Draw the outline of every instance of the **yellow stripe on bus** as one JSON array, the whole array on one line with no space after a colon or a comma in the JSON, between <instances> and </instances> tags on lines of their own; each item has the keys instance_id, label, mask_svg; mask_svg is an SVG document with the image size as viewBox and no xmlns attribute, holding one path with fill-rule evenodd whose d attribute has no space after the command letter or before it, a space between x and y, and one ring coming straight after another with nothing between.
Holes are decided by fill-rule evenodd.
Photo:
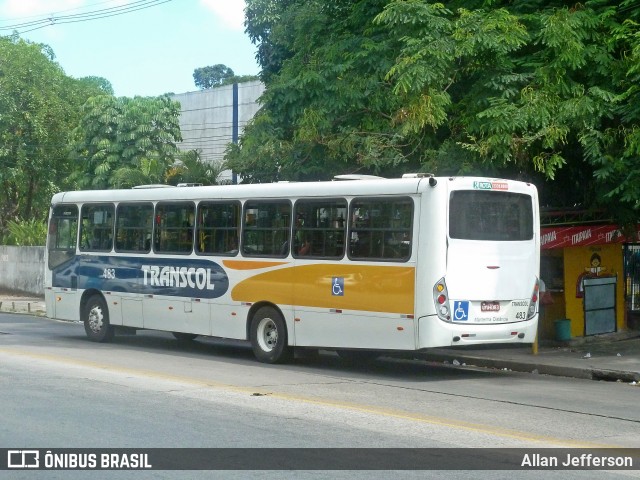
<instances>
[{"instance_id":1,"label":"yellow stripe on bus","mask_svg":"<svg viewBox=\"0 0 640 480\"><path fill-rule=\"evenodd\" d=\"M297 306L405 314L414 315L415 281L415 267L324 264L322 265L304 265L280 269L259 274L239 282L232 290L231 295L234 301L254 303L260 301L268 301L276 304ZM333 284L336 277L343 279L342 295L334 295Z\"/></svg>"}]
</instances>

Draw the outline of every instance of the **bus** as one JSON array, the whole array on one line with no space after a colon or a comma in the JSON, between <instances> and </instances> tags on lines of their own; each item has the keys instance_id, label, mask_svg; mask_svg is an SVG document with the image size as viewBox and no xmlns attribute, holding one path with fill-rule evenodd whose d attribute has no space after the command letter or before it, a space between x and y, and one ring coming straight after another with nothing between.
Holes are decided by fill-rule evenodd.
<instances>
[{"instance_id":1,"label":"bus","mask_svg":"<svg viewBox=\"0 0 640 480\"><path fill-rule=\"evenodd\" d=\"M537 333L540 249L538 196L535 185L513 180L472 177L439 177L421 174L408 174L396 179L344 177L336 181L209 186L185 186L57 193L52 197L46 253L45 296L48 317L83 322L88 338L97 342L111 341L115 333L148 329L170 332L181 341L201 336L248 340L258 361L270 363L288 361L296 348L335 350L344 357L375 355L463 345L533 343Z\"/></svg>"}]
</instances>

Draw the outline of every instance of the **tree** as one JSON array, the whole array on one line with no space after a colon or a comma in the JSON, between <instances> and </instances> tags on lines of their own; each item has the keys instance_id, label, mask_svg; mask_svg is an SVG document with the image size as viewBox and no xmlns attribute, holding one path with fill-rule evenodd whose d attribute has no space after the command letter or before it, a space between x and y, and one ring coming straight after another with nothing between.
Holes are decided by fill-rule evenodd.
<instances>
[{"instance_id":1,"label":"tree","mask_svg":"<svg viewBox=\"0 0 640 480\"><path fill-rule=\"evenodd\" d=\"M235 75L232 69L222 64L218 64L216 65L195 69L193 74L195 85L202 90L227 85L246 82L259 79L259 77L255 75Z\"/></svg>"},{"instance_id":2,"label":"tree","mask_svg":"<svg viewBox=\"0 0 640 480\"><path fill-rule=\"evenodd\" d=\"M280 72L285 60L293 56L293 49L286 35L287 28L293 23L287 14L292 13L294 17L299 6L297 0L250 0L246 2L245 13L246 32L253 43L257 45L257 51L256 58L262 69L260 76L265 83L270 83L271 78Z\"/></svg>"},{"instance_id":3,"label":"tree","mask_svg":"<svg viewBox=\"0 0 640 480\"><path fill-rule=\"evenodd\" d=\"M101 95L90 98L82 108L82 118L74 131L74 140L72 156L76 163L76 172L75 179L80 187L89 189L112 188L124 188L146 183L164 183L166 171L174 162L179 153L175 143L182 140L179 126L180 104L166 96L129 98Z\"/></svg>"},{"instance_id":4,"label":"tree","mask_svg":"<svg viewBox=\"0 0 640 480\"><path fill-rule=\"evenodd\" d=\"M423 142L417 135L412 146L395 126L392 113L400 107L399 100L392 93L392 85L384 79L397 52L396 43L388 40L386 31L371 22L387 3L382 0L354 1L340 0L332 2L312 1L255 0L247 2L247 30L254 41L260 41L259 57L264 63L262 77L268 87L262 98L263 107L246 129L239 146L231 146L227 154L229 165L247 181L297 180L327 178L336 173L357 171L383 173L403 162L412 169L418 166L416 159L409 159L409 151Z\"/></svg>"},{"instance_id":5,"label":"tree","mask_svg":"<svg viewBox=\"0 0 640 480\"><path fill-rule=\"evenodd\" d=\"M433 126L446 128L450 139L473 154L476 162L496 166L526 177L557 181L544 184L544 201L556 203L605 206L618 215L623 208L639 211L640 191L636 186L640 165L633 166L628 160L638 156L634 139L637 108L631 107L637 83L633 80L640 34L636 2L591 1L568 6L563 2L491 2L490 7L481 2L476 9L464 9L470 2L449 2L451 10L413 1L392 1L377 18L403 46L388 78L395 83L394 93L404 96L409 109L405 124L413 129L433 118L442 119ZM444 96L445 104L434 102L425 110L420 103L434 96ZM442 34L435 37L427 33L435 23L444 27Z\"/></svg>"},{"instance_id":6,"label":"tree","mask_svg":"<svg viewBox=\"0 0 640 480\"><path fill-rule=\"evenodd\" d=\"M611 73L614 87L613 112L608 118L604 118L599 129L594 128L582 131L579 140L587 159L595 166L595 175L601 185L604 185L610 199L619 200L628 208L616 211L625 223L637 223L640 212L640 166L638 160L640 156L640 11L637 7L637 2L628 0L621 3L619 13L628 17L611 23L612 36L609 40L617 61L610 66L615 68Z\"/></svg>"},{"instance_id":7,"label":"tree","mask_svg":"<svg viewBox=\"0 0 640 480\"><path fill-rule=\"evenodd\" d=\"M222 64L216 64L216 65L198 68L195 69L193 73L194 82L197 87L203 90L223 85L224 81L234 76L234 71L230 68Z\"/></svg>"},{"instance_id":8,"label":"tree","mask_svg":"<svg viewBox=\"0 0 640 480\"><path fill-rule=\"evenodd\" d=\"M52 194L67 185L70 169L68 158L69 133L78 119L80 106L91 95L97 93L95 86L67 77L55 60L53 52L48 46L21 40L18 36L0 37L0 234L6 231L7 221L45 220Z\"/></svg>"},{"instance_id":9,"label":"tree","mask_svg":"<svg viewBox=\"0 0 640 480\"><path fill-rule=\"evenodd\" d=\"M266 85L262 109L246 129L239 145L230 147L227 156L231 167L249 181L320 178L347 171L396 174L415 169L443 174L479 173L531 180L540 185L543 203L558 205L607 206L612 212L637 211L640 206L638 108L640 13L635 0L594 0L573 4L557 1L456 0L445 4L411 0L308 1L298 0L247 0L247 32L258 47L258 58L263 69L261 76Z\"/></svg>"},{"instance_id":10,"label":"tree","mask_svg":"<svg viewBox=\"0 0 640 480\"><path fill-rule=\"evenodd\" d=\"M112 85L110 81L102 77L94 76L89 76L85 77L80 77L79 82L95 89L96 90L108 95L114 95L114 90Z\"/></svg>"},{"instance_id":11,"label":"tree","mask_svg":"<svg viewBox=\"0 0 640 480\"><path fill-rule=\"evenodd\" d=\"M202 159L199 152L195 150L180 152L179 157L166 173L166 183L174 185L181 183L199 183L205 185L217 185L219 176L226 168L223 162L207 162Z\"/></svg>"}]
</instances>

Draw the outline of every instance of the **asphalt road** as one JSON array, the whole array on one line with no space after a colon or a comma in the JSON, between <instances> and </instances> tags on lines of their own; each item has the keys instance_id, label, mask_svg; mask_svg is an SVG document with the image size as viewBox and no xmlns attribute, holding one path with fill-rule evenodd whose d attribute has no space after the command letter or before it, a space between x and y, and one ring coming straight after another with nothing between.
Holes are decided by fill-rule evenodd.
<instances>
[{"instance_id":1,"label":"asphalt road","mask_svg":"<svg viewBox=\"0 0 640 480\"><path fill-rule=\"evenodd\" d=\"M9 448L220 448L307 447L330 448L551 448L640 447L640 413L637 389L622 383L598 382L428 363L424 361L385 359L369 365L350 366L329 352L287 365L264 365L255 361L248 346L240 342L202 339L187 343L176 341L169 333L141 332L135 336L117 337L112 344L98 344L86 341L82 325L23 315L0 314L0 447ZM474 471L446 472L333 472L251 472L251 478L446 478L482 478L636 478L638 471L616 472L547 471L543 472ZM154 472L136 472L135 478L221 478L222 472ZM12 478L86 478L86 472L9 472ZM119 478L132 472L91 472L91 478ZM247 478L247 472L224 472L224 478Z\"/></svg>"}]
</instances>

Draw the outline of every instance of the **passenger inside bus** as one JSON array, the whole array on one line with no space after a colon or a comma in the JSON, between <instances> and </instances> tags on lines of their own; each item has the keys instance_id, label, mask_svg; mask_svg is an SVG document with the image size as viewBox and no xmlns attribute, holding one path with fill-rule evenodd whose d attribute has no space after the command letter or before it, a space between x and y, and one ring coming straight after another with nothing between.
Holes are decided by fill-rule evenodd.
<instances>
[{"instance_id":1,"label":"passenger inside bus","mask_svg":"<svg viewBox=\"0 0 640 480\"><path fill-rule=\"evenodd\" d=\"M303 230L305 225L304 214L298 214L296 218L294 242L294 246L293 250L296 255L307 255L309 252L308 239L307 235Z\"/></svg>"},{"instance_id":2,"label":"passenger inside bus","mask_svg":"<svg viewBox=\"0 0 640 480\"><path fill-rule=\"evenodd\" d=\"M229 238L226 253L231 254L237 254L238 252L238 244L237 239L235 235L231 235Z\"/></svg>"},{"instance_id":3,"label":"passenger inside bus","mask_svg":"<svg viewBox=\"0 0 640 480\"><path fill-rule=\"evenodd\" d=\"M191 244L193 240L193 236L195 221L195 215L193 212L189 212L186 220L183 224L183 228L181 238L181 248L185 249L190 248Z\"/></svg>"},{"instance_id":4,"label":"passenger inside bus","mask_svg":"<svg viewBox=\"0 0 640 480\"><path fill-rule=\"evenodd\" d=\"M306 237L298 251L298 255L301 256L309 255L311 250L311 243Z\"/></svg>"}]
</instances>

